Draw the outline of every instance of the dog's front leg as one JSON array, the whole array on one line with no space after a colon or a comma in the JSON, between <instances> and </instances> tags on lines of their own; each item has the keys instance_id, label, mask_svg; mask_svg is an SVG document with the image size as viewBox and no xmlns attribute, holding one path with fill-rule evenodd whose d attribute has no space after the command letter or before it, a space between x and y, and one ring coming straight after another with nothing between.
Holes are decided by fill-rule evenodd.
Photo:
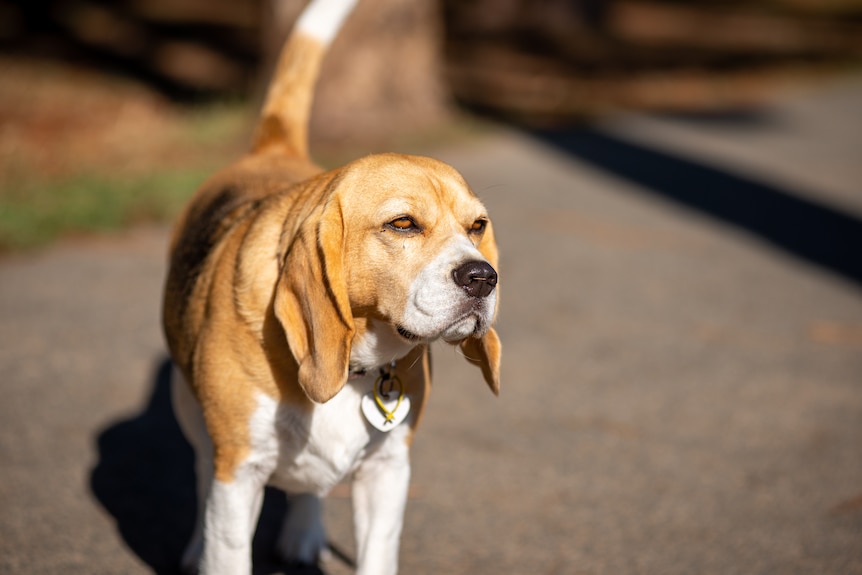
<instances>
[{"instance_id":1,"label":"dog's front leg","mask_svg":"<svg viewBox=\"0 0 862 575\"><path fill-rule=\"evenodd\" d=\"M393 575L397 573L399 544L410 479L409 451L405 435L399 432L400 428L390 433L383 445L364 460L354 475L353 494L354 521L357 546L357 575Z\"/></svg>"},{"instance_id":2,"label":"dog's front leg","mask_svg":"<svg viewBox=\"0 0 862 575\"><path fill-rule=\"evenodd\" d=\"M213 480L209 491L204 520L204 546L200 566L200 575L249 575L251 571L251 543L263 499L265 475L255 470L243 469L229 482Z\"/></svg>"}]
</instances>

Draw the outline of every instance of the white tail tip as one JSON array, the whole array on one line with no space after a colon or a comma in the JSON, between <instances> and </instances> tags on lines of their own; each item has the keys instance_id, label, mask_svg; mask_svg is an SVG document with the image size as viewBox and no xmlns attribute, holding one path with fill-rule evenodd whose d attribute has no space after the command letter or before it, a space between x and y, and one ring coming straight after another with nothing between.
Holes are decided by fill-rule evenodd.
<instances>
[{"instance_id":1,"label":"white tail tip","mask_svg":"<svg viewBox=\"0 0 862 575\"><path fill-rule=\"evenodd\" d=\"M356 4L358 0L312 0L302 13L296 24L296 29L316 39L326 45L330 43L338 32L346 18Z\"/></svg>"}]
</instances>

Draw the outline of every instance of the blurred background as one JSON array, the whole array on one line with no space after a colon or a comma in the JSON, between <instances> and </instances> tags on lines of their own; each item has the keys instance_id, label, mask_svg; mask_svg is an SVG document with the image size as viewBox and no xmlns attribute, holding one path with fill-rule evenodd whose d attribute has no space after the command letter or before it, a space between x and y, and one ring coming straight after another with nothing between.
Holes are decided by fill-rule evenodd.
<instances>
[{"instance_id":1,"label":"blurred background","mask_svg":"<svg viewBox=\"0 0 862 575\"><path fill-rule=\"evenodd\" d=\"M434 346L435 389L412 450L414 471L402 543L402 574L862 574L862 0L362 0L327 56L314 106L311 155L327 168L372 151L390 150L430 154L458 168L489 209L500 246L502 391L496 399L449 345ZM0 0L0 573L174 574L194 517L192 455L171 414L170 371L159 320L170 222L203 178L244 152L280 40L303 7L302 0ZM334 559L323 565L329 575L347 575L354 555L349 488L339 484L324 505ZM255 542L255 575L321 573L279 563L271 552L286 498L270 491Z\"/></svg>"},{"instance_id":2,"label":"blurred background","mask_svg":"<svg viewBox=\"0 0 862 575\"><path fill-rule=\"evenodd\" d=\"M360 4L326 62L313 117L313 149L323 163L334 163L358 150L375 150L463 136L481 128L475 114L533 128L567 125L630 110L705 112L751 109L785 88L857 70L862 56L862 4L857 0L428 0L368 0ZM38 245L69 231L121 227L130 222L169 219L202 175L242 151L276 51L303 2L262 0L1 0L0 15L0 250Z\"/></svg>"}]
</instances>

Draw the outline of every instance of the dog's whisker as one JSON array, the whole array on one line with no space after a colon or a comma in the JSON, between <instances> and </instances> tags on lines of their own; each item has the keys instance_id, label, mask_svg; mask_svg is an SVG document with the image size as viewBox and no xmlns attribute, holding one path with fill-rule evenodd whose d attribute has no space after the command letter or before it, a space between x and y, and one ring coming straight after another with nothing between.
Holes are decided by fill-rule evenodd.
<instances>
[{"instance_id":1,"label":"dog's whisker","mask_svg":"<svg viewBox=\"0 0 862 575\"><path fill-rule=\"evenodd\" d=\"M460 346L455 346L454 352L458 355L471 362L479 362L480 360L481 359L473 358L471 357L466 354Z\"/></svg>"},{"instance_id":2,"label":"dog's whisker","mask_svg":"<svg viewBox=\"0 0 862 575\"><path fill-rule=\"evenodd\" d=\"M413 368L419 361L422 357L422 353L415 358L408 368L408 370Z\"/></svg>"}]
</instances>

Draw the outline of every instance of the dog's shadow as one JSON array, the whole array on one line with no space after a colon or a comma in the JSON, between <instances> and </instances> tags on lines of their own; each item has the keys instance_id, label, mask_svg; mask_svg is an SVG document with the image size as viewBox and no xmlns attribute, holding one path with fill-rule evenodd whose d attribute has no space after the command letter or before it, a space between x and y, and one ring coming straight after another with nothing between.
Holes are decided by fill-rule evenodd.
<instances>
[{"instance_id":1,"label":"dog's shadow","mask_svg":"<svg viewBox=\"0 0 862 575\"><path fill-rule=\"evenodd\" d=\"M165 359L157 367L148 403L140 414L114 423L98 434L98 461L90 475L90 487L97 500L115 519L119 533L129 548L159 575L179 573L179 562L182 551L192 532L196 508L193 450L184 437L174 417L170 401L171 367L169 360ZM305 566L292 567L277 563L272 552L281 520L287 508L286 498L280 491L268 489L253 545L254 571L256 575L284 574L293 575L322 574L318 568Z\"/></svg>"}]
</instances>

